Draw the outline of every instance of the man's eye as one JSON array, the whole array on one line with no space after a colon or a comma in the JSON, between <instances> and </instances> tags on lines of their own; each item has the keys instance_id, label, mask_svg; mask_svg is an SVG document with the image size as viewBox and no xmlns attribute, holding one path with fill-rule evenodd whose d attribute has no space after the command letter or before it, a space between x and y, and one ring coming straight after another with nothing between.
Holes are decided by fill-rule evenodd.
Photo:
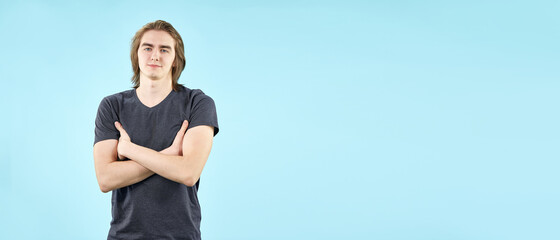
<instances>
[{"instance_id":1,"label":"man's eye","mask_svg":"<svg viewBox=\"0 0 560 240\"><path fill-rule=\"evenodd\" d=\"M168 52L168 50L164 49L162 49L162 52Z\"/></svg>"},{"instance_id":2,"label":"man's eye","mask_svg":"<svg viewBox=\"0 0 560 240\"><path fill-rule=\"evenodd\" d=\"M151 51L151 48L146 48L143 50L147 51Z\"/></svg>"}]
</instances>

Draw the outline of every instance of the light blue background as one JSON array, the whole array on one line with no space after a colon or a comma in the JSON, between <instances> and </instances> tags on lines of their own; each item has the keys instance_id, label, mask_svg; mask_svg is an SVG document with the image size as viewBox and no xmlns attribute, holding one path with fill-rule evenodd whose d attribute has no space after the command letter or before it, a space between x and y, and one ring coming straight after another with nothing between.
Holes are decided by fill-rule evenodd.
<instances>
[{"instance_id":1,"label":"light blue background","mask_svg":"<svg viewBox=\"0 0 560 240\"><path fill-rule=\"evenodd\" d=\"M186 46L187 66L179 81L188 87L201 89L216 101L220 129L201 179L199 195L203 214L202 235L205 240L222 239L560 239L559 153L560 27L559 1L212 1L101 1L97 3L67 1L31 2L0 2L1 151L0 156L0 214L2 239L105 239L109 228L111 194L102 194L96 182L92 152L94 121L101 98L130 88L131 69L129 55L129 41L142 24L159 19L170 21L181 34Z\"/></svg>"}]
</instances>

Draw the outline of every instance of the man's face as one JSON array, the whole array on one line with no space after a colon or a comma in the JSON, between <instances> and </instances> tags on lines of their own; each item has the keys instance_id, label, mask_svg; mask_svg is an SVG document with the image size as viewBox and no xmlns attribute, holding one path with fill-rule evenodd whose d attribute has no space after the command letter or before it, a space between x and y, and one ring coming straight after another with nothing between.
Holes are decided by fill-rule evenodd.
<instances>
[{"instance_id":1,"label":"man's face","mask_svg":"<svg viewBox=\"0 0 560 240\"><path fill-rule=\"evenodd\" d=\"M138 59L141 76L147 77L148 79L155 80L160 80L167 77L171 78L171 70L175 57L175 52L174 48L175 44L174 40L167 32L158 30L150 30L145 32L140 42L140 45L138 51Z\"/></svg>"}]
</instances>

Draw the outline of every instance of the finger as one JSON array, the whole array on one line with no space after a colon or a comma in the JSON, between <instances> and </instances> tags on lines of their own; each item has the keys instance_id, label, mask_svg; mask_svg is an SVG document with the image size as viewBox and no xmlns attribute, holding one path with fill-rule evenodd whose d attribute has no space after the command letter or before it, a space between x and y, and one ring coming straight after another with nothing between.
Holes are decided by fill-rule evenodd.
<instances>
[{"instance_id":1,"label":"finger","mask_svg":"<svg viewBox=\"0 0 560 240\"><path fill-rule=\"evenodd\" d=\"M121 124L117 121L115 121L115 124L114 122L116 128L120 133L122 129L122 128Z\"/></svg>"},{"instance_id":2,"label":"finger","mask_svg":"<svg viewBox=\"0 0 560 240\"><path fill-rule=\"evenodd\" d=\"M182 126L181 130L182 130L183 133L187 128L188 126L188 121L186 120L184 120Z\"/></svg>"},{"instance_id":3,"label":"finger","mask_svg":"<svg viewBox=\"0 0 560 240\"><path fill-rule=\"evenodd\" d=\"M115 122L115 125L121 136L122 137L124 137L128 139L129 138L127 133L119 122L117 122L119 121Z\"/></svg>"},{"instance_id":4,"label":"finger","mask_svg":"<svg viewBox=\"0 0 560 240\"><path fill-rule=\"evenodd\" d=\"M188 121L184 120L182 125L180 129L177 133L176 135L176 139L178 138L182 139L183 136L188 125Z\"/></svg>"}]
</instances>

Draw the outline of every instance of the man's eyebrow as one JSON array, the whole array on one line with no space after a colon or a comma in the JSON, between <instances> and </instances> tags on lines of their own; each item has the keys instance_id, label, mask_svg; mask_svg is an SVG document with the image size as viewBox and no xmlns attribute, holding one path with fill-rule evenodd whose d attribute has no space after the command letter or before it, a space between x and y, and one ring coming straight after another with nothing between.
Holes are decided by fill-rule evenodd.
<instances>
[{"instance_id":1,"label":"man's eyebrow","mask_svg":"<svg viewBox=\"0 0 560 240\"><path fill-rule=\"evenodd\" d=\"M159 45L160 49L161 48L171 49L171 47L167 45ZM145 46L152 47L155 45L148 43L144 43L140 46Z\"/></svg>"}]
</instances>

